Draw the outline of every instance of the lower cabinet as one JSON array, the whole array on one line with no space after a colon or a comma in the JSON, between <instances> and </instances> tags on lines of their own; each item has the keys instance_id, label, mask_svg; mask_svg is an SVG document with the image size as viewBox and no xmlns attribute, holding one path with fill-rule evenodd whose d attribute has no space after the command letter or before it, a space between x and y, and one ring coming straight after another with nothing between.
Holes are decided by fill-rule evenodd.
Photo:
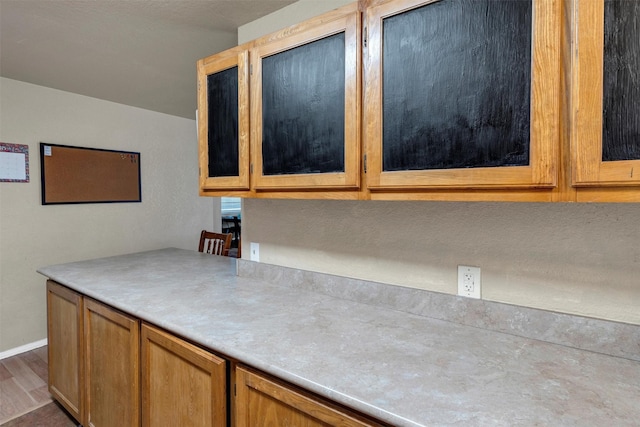
<instances>
[{"instance_id":1,"label":"lower cabinet","mask_svg":"<svg viewBox=\"0 0 640 427\"><path fill-rule=\"evenodd\" d=\"M47 284L47 319L48 341L48 382L50 394L77 420L82 421L84 413L84 387L83 326L83 299L81 295L48 279Z\"/></svg>"},{"instance_id":2,"label":"lower cabinet","mask_svg":"<svg viewBox=\"0 0 640 427\"><path fill-rule=\"evenodd\" d=\"M86 297L53 281L47 280L47 293L49 389L53 396L84 427L105 427L170 426L227 427L227 362L211 353L161 330L99 302Z\"/></svg>"},{"instance_id":3,"label":"lower cabinet","mask_svg":"<svg viewBox=\"0 0 640 427\"><path fill-rule=\"evenodd\" d=\"M228 427L294 426L299 427L330 426L355 427L384 425L374 420L266 374L224 359L167 332L49 280L47 286L49 390L55 399L62 404L76 420L86 427L133 427L137 426Z\"/></svg>"},{"instance_id":4,"label":"lower cabinet","mask_svg":"<svg viewBox=\"0 0 640 427\"><path fill-rule=\"evenodd\" d=\"M139 321L93 300L84 298L85 362L86 384L86 413L83 425L93 427L127 426L135 427L140 425L139 348Z\"/></svg>"},{"instance_id":5,"label":"lower cabinet","mask_svg":"<svg viewBox=\"0 0 640 427\"><path fill-rule=\"evenodd\" d=\"M142 339L142 426L221 427L227 425L226 361L214 355L157 328L143 324L141 333Z\"/></svg>"},{"instance_id":6,"label":"lower cabinet","mask_svg":"<svg viewBox=\"0 0 640 427\"><path fill-rule=\"evenodd\" d=\"M317 427L336 426L347 427L378 426L382 425L323 399L273 378L245 367L237 367L235 378L236 393L235 400L235 427L289 426L304 427Z\"/></svg>"},{"instance_id":7,"label":"lower cabinet","mask_svg":"<svg viewBox=\"0 0 640 427\"><path fill-rule=\"evenodd\" d=\"M81 425L98 427L123 426L139 426L139 324L137 320L49 280L47 284L49 391Z\"/></svg>"}]
</instances>

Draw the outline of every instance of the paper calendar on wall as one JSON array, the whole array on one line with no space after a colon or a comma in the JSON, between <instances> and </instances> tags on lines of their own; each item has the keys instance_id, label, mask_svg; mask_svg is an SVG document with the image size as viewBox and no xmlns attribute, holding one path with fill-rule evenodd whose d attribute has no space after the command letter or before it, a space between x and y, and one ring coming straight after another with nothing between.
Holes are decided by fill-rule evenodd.
<instances>
[{"instance_id":1,"label":"paper calendar on wall","mask_svg":"<svg viewBox=\"0 0 640 427\"><path fill-rule=\"evenodd\" d=\"M29 168L28 145L18 144L13 144L0 142L0 182L29 182Z\"/></svg>"}]
</instances>

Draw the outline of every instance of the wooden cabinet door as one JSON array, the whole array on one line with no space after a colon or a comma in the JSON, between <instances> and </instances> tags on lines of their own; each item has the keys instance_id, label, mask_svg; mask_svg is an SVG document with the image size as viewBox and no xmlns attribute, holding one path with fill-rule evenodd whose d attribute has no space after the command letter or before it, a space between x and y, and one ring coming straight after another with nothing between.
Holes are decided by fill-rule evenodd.
<instances>
[{"instance_id":1,"label":"wooden cabinet door","mask_svg":"<svg viewBox=\"0 0 640 427\"><path fill-rule=\"evenodd\" d=\"M226 370L225 360L156 328L143 323L142 328L142 426L221 427L227 425Z\"/></svg>"},{"instance_id":2,"label":"wooden cabinet door","mask_svg":"<svg viewBox=\"0 0 640 427\"><path fill-rule=\"evenodd\" d=\"M251 50L251 126L253 183L255 190L335 189L339 190L358 189L360 184L360 124L361 14L354 5L345 10L345 15L328 20L322 16L299 25L293 33L284 31L282 36L259 39Z\"/></svg>"},{"instance_id":3,"label":"wooden cabinet door","mask_svg":"<svg viewBox=\"0 0 640 427\"><path fill-rule=\"evenodd\" d=\"M235 421L237 427L285 426L310 427L340 426L344 427L357 426L380 426L381 424L363 417L325 401L298 390L244 367L237 367L236 373Z\"/></svg>"},{"instance_id":4,"label":"wooden cabinet door","mask_svg":"<svg viewBox=\"0 0 640 427\"><path fill-rule=\"evenodd\" d=\"M64 406L67 411L78 421L82 421L84 406L84 367L82 363L83 357L83 300L81 295L51 280L47 280L47 320L48 342L48 380L49 390L53 397Z\"/></svg>"},{"instance_id":5,"label":"wooden cabinet door","mask_svg":"<svg viewBox=\"0 0 640 427\"><path fill-rule=\"evenodd\" d=\"M140 404L139 371L139 321L93 300L85 298L84 309L86 396L86 415L84 425L94 427L128 426L135 427L140 425L139 408Z\"/></svg>"},{"instance_id":6,"label":"wooden cabinet door","mask_svg":"<svg viewBox=\"0 0 640 427\"><path fill-rule=\"evenodd\" d=\"M559 136L561 71L561 2L557 0L504 1L488 0L435 1L429 0L373 0L366 11L365 88L364 110L367 186L373 191L382 190L554 188L557 184L560 140Z\"/></svg>"},{"instance_id":7,"label":"wooden cabinet door","mask_svg":"<svg viewBox=\"0 0 640 427\"><path fill-rule=\"evenodd\" d=\"M602 0L578 1L572 2L574 9L574 49L573 53L574 71L572 154L572 184L578 187L616 187L640 185L640 78L637 73L640 68L640 39L638 33L640 22L640 5L637 1L615 0L606 1ZM635 188L635 199L640 200L639 192Z\"/></svg>"},{"instance_id":8,"label":"wooden cabinet door","mask_svg":"<svg viewBox=\"0 0 640 427\"><path fill-rule=\"evenodd\" d=\"M200 60L197 64L198 84L198 125L200 184L201 191L212 190L249 190L249 107L248 52L245 47L240 46Z\"/></svg>"}]
</instances>

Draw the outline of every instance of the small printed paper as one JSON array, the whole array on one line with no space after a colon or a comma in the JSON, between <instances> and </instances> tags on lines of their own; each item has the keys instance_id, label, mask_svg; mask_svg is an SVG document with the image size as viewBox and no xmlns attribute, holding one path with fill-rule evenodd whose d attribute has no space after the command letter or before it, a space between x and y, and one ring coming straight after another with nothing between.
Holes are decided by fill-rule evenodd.
<instances>
[{"instance_id":1,"label":"small printed paper","mask_svg":"<svg viewBox=\"0 0 640 427\"><path fill-rule=\"evenodd\" d=\"M23 153L6 152L0 151L0 180L10 180L23 181L27 179L26 170L26 155Z\"/></svg>"},{"instance_id":2,"label":"small printed paper","mask_svg":"<svg viewBox=\"0 0 640 427\"><path fill-rule=\"evenodd\" d=\"M28 145L24 144L15 144L0 142L0 182L29 182L29 157L28 153L29 149Z\"/></svg>"},{"instance_id":3,"label":"small printed paper","mask_svg":"<svg viewBox=\"0 0 640 427\"><path fill-rule=\"evenodd\" d=\"M52 155L51 146L44 145L44 156L50 156Z\"/></svg>"}]
</instances>

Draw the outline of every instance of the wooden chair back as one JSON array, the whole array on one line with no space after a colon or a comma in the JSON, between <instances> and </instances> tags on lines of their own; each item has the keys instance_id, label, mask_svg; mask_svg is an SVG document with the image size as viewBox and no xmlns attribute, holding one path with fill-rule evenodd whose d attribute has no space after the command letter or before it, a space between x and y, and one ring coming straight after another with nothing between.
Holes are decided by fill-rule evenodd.
<instances>
[{"instance_id":1,"label":"wooden chair back","mask_svg":"<svg viewBox=\"0 0 640 427\"><path fill-rule=\"evenodd\" d=\"M217 255L228 256L231 245L232 235L231 233L219 233L202 230L198 250L199 252Z\"/></svg>"},{"instance_id":2,"label":"wooden chair back","mask_svg":"<svg viewBox=\"0 0 640 427\"><path fill-rule=\"evenodd\" d=\"M228 256L237 258L241 258L241 239L240 239L236 242L238 243L237 248L233 248L233 239L232 242L232 247L229 251L229 255Z\"/></svg>"}]
</instances>

